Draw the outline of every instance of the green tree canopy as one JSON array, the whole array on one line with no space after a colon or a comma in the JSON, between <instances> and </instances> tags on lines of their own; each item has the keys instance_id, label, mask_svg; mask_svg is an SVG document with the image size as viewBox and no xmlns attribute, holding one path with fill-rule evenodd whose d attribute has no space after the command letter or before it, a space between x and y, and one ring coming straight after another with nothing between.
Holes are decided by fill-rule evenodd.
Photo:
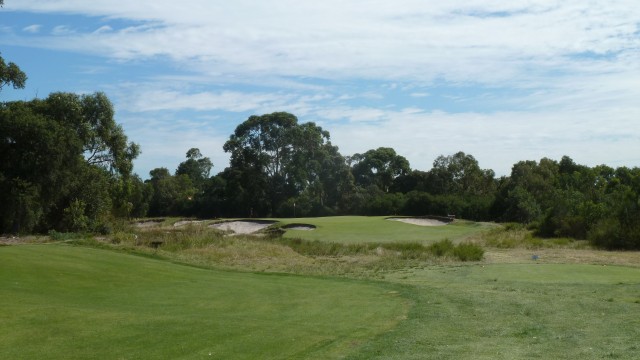
<instances>
[{"instance_id":1,"label":"green tree canopy","mask_svg":"<svg viewBox=\"0 0 640 360\"><path fill-rule=\"evenodd\" d=\"M104 94L78 96L73 94L55 93L43 100L22 101L3 103L0 109L0 184L4 190L1 195L2 231L15 232L43 231L53 228L64 230L87 230L85 228L95 228L111 214L114 206L123 207L111 200L111 188L118 179L130 177L133 159L139 154L137 145L129 143L121 127L115 123L111 104Z\"/></svg>"},{"instance_id":2,"label":"green tree canopy","mask_svg":"<svg viewBox=\"0 0 640 360\"><path fill-rule=\"evenodd\" d=\"M356 184L363 187L371 185L375 185L384 192L388 192L392 186L395 179L401 176L405 176L411 172L410 164L406 158L397 154L394 149L386 147L381 147L376 149L367 151L363 154L356 153L350 159L352 166L352 171Z\"/></svg>"},{"instance_id":3,"label":"green tree canopy","mask_svg":"<svg viewBox=\"0 0 640 360\"><path fill-rule=\"evenodd\" d=\"M201 189L206 179L208 179L213 165L209 158L203 156L198 148L190 148L186 154L187 160L179 164L179 165L175 173L177 176L182 175L188 176L193 184L197 189Z\"/></svg>"},{"instance_id":4,"label":"green tree canopy","mask_svg":"<svg viewBox=\"0 0 640 360\"><path fill-rule=\"evenodd\" d=\"M480 168L476 159L471 155L461 152L447 156L440 155L433 163L433 167L429 172L429 184L432 193L437 194L483 195L488 194L492 194L496 188L494 180L495 175L493 170L484 170Z\"/></svg>"},{"instance_id":5,"label":"green tree canopy","mask_svg":"<svg viewBox=\"0 0 640 360\"><path fill-rule=\"evenodd\" d=\"M348 191L350 181L344 159L338 152L337 148L331 145L329 133L312 122L300 124L294 115L284 112L277 112L260 116L252 116L238 126L224 146L224 150L231 154L230 167L224 171L223 176L228 187L237 189L235 200L244 207L247 214L259 215L276 214L287 200L293 201L303 193L307 200L325 206L334 206L342 196L338 194Z\"/></svg>"},{"instance_id":6,"label":"green tree canopy","mask_svg":"<svg viewBox=\"0 0 640 360\"><path fill-rule=\"evenodd\" d=\"M6 63L4 59L0 55L0 93L4 87L10 85L15 89L20 89L24 88L27 80L27 76L16 64L12 62ZM0 5L2 5L1 1Z\"/></svg>"}]
</instances>

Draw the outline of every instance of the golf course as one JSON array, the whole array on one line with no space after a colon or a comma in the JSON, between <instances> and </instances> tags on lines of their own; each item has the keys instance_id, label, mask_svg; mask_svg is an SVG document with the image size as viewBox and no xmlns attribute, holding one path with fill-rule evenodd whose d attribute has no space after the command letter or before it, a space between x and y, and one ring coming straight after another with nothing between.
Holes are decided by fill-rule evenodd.
<instances>
[{"instance_id":1,"label":"golf course","mask_svg":"<svg viewBox=\"0 0 640 360\"><path fill-rule=\"evenodd\" d=\"M381 217L330 217L324 218L272 219L253 233L235 234L231 223L249 219L199 220L163 219L134 223L106 237L72 234L53 234L49 237L5 238L0 249L0 324L0 358L7 359L372 359L635 359L640 349L640 255L634 252L607 252L576 243L562 244L545 239L502 247L492 246L491 237L514 236L500 225L456 220L439 226L422 226ZM453 250L464 244L481 247L484 252L481 260L462 261ZM440 251L445 243L453 252ZM272 237L273 229L285 233Z\"/></svg>"}]
</instances>

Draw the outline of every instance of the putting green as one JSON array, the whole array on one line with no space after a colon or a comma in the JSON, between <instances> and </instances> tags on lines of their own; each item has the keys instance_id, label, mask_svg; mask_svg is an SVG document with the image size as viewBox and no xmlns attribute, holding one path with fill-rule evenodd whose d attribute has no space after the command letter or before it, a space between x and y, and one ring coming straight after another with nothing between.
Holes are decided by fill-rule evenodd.
<instances>
[{"instance_id":1,"label":"putting green","mask_svg":"<svg viewBox=\"0 0 640 360\"><path fill-rule=\"evenodd\" d=\"M289 230L285 233L284 237L332 242L347 243L376 242L413 242L430 243L447 238L454 242L460 242L475 234L496 226L492 224L463 221L457 221L444 226L422 226L395 221L388 221L387 217L343 216L336 217L277 219L284 224L308 224L316 227L311 231L303 231Z\"/></svg>"}]
</instances>

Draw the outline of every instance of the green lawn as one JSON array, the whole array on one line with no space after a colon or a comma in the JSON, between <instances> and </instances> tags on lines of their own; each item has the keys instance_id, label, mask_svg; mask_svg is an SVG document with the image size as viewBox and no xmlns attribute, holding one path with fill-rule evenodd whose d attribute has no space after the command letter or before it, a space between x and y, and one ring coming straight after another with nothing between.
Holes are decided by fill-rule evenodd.
<instances>
[{"instance_id":1,"label":"green lawn","mask_svg":"<svg viewBox=\"0 0 640 360\"><path fill-rule=\"evenodd\" d=\"M284 236L294 238L345 243L372 242L419 242L430 243L447 238L455 242L459 242L478 232L492 228L491 224L462 221L456 221L448 225L427 227L386 220L387 217L342 216L336 217L277 219L284 224L292 224L296 223L313 225L317 228L311 231L293 230L288 230Z\"/></svg>"},{"instance_id":2,"label":"green lawn","mask_svg":"<svg viewBox=\"0 0 640 360\"><path fill-rule=\"evenodd\" d=\"M397 286L370 282L294 276L215 271L174 264L169 262L104 250L60 245L0 246L0 359L181 359L204 358L211 359L336 358L357 350L361 343L391 329L407 311L407 303L398 295Z\"/></svg>"},{"instance_id":3,"label":"green lawn","mask_svg":"<svg viewBox=\"0 0 640 360\"><path fill-rule=\"evenodd\" d=\"M22 245L0 247L0 359L29 359L36 358L69 359L101 358L110 359L202 358L225 359L637 359L640 348L640 267L608 266L584 264L542 264L528 259L519 264L459 263L414 263L399 270L376 268L375 277L384 281L359 281L337 278L209 270L113 251L62 245ZM348 230L352 223L377 241L402 239L383 237L371 230L385 233L384 226L434 230L375 218L342 218L296 219L292 222L331 227L324 235ZM458 241L488 226L462 222L456 225L469 228L454 240ZM256 246L261 240L230 239ZM356 261L350 256L335 261Z\"/></svg>"},{"instance_id":4,"label":"green lawn","mask_svg":"<svg viewBox=\"0 0 640 360\"><path fill-rule=\"evenodd\" d=\"M533 264L446 266L406 270L386 276L389 281L413 285L414 292L411 296L415 304L408 318L391 334L378 341L370 342L364 350L349 359L638 359L640 346L640 268L587 265L545 265Z\"/></svg>"}]
</instances>

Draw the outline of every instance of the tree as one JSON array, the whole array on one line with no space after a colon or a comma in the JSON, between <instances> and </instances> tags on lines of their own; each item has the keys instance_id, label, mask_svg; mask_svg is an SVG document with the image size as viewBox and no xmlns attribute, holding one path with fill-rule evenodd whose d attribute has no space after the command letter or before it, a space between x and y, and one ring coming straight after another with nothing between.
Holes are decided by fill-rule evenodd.
<instances>
[{"instance_id":1,"label":"tree","mask_svg":"<svg viewBox=\"0 0 640 360\"><path fill-rule=\"evenodd\" d=\"M127 138L122 127L114 121L114 113L113 106L105 94L101 92L92 94L80 95L69 93L52 93L41 105L41 111L44 115L64 124L73 130L82 143L82 151L88 164L102 167L113 173L126 174L132 172L132 161L140 154L139 146L133 142L128 143Z\"/></svg>"},{"instance_id":2,"label":"tree","mask_svg":"<svg viewBox=\"0 0 640 360\"><path fill-rule=\"evenodd\" d=\"M510 177L502 181L497 195L494 211L496 218L505 221L515 221L527 223L540 219L553 204L559 184L559 166L557 162L544 157L539 163L535 161L521 161L513 165Z\"/></svg>"},{"instance_id":3,"label":"tree","mask_svg":"<svg viewBox=\"0 0 640 360\"><path fill-rule=\"evenodd\" d=\"M335 205L343 192L347 190L349 185L348 172L343 158L329 140L329 133L312 122L300 124L294 115L284 112L278 112L259 116L252 116L237 127L224 146L224 150L231 154L230 167L225 170L222 175L228 187L235 189L235 195L229 194L243 211L244 215L274 215L280 212L292 214L291 208L297 197L302 196L320 206Z\"/></svg>"},{"instance_id":4,"label":"tree","mask_svg":"<svg viewBox=\"0 0 640 360\"><path fill-rule=\"evenodd\" d=\"M149 204L149 216L185 215L189 212L195 193L195 189L189 177L185 174L172 176L167 168L157 168L150 171L151 178L146 182L152 187L152 195Z\"/></svg>"},{"instance_id":5,"label":"tree","mask_svg":"<svg viewBox=\"0 0 640 360\"><path fill-rule=\"evenodd\" d=\"M15 89L20 89L24 88L27 80L27 76L16 64L12 62L6 63L4 59L0 55L0 93L4 87L10 85ZM1 1L0 5L2 5Z\"/></svg>"},{"instance_id":6,"label":"tree","mask_svg":"<svg viewBox=\"0 0 640 360\"><path fill-rule=\"evenodd\" d=\"M409 174L411 170L407 159L397 154L393 148L381 147L374 150L370 150L362 154L354 154L350 159L352 166L352 172L357 185L365 187L371 185L375 185L385 192L389 192L396 178Z\"/></svg>"},{"instance_id":7,"label":"tree","mask_svg":"<svg viewBox=\"0 0 640 360\"><path fill-rule=\"evenodd\" d=\"M43 100L23 101L4 103L0 108L0 185L4 191L0 191L0 214L2 218L2 231L19 232L44 231L51 229L68 230L96 230L122 207L122 203L112 199L112 188L119 180L128 178L131 174L132 162L138 153L138 146L128 142L120 126L115 123L111 104L104 94L78 96L73 94L56 93ZM96 154L102 161L94 162ZM100 149L94 153L90 149Z\"/></svg>"},{"instance_id":8,"label":"tree","mask_svg":"<svg viewBox=\"0 0 640 360\"><path fill-rule=\"evenodd\" d=\"M206 179L208 178L213 165L211 161L208 157L203 157L198 148L190 148L186 154L187 160L179 164L179 165L175 173L177 175L185 175L189 177L193 185L200 191L202 188Z\"/></svg>"},{"instance_id":9,"label":"tree","mask_svg":"<svg viewBox=\"0 0 640 360\"><path fill-rule=\"evenodd\" d=\"M447 156L440 155L433 163L433 167L429 172L429 189L432 194L484 195L493 193L496 190L494 178L495 174L492 170L482 170L477 161L472 155L468 155L463 152L459 152L453 155Z\"/></svg>"}]
</instances>

